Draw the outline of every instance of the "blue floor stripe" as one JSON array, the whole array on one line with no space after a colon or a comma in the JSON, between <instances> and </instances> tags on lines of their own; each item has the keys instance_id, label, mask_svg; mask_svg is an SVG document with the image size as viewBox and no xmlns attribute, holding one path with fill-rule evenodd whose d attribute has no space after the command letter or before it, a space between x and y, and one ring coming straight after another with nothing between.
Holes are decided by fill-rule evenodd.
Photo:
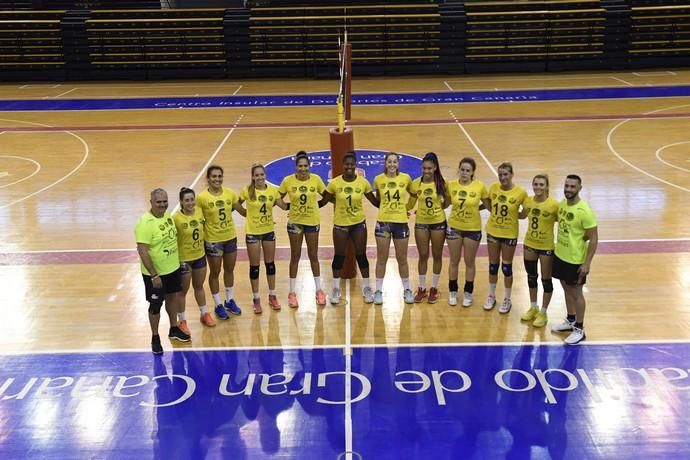
<instances>
[{"instance_id":1,"label":"blue floor stripe","mask_svg":"<svg viewBox=\"0 0 690 460\"><path fill-rule=\"evenodd\" d=\"M367 459L420 459L491 458L531 459L596 458L690 458L690 397L687 364L690 358L690 344L587 345L582 347L540 346L394 347L354 348L352 391L353 449ZM333 459L344 450L344 359L342 349L288 349L284 350L194 351L167 352L162 358L144 352L0 356L0 458L268 458Z\"/></svg>"},{"instance_id":2,"label":"blue floor stripe","mask_svg":"<svg viewBox=\"0 0 690 460\"><path fill-rule=\"evenodd\" d=\"M488 91L466 92L449 92L370 94L353 95L353 105L368 105L426 104L528 101L557 101L599 99L616 99L690 96L690 86L652 86L646 87L558 89ZM166 109L179 108L272 107L322 106L335 104L335 96L319 95L269 96L250 96L202 97L129 98L121 99L63 99L11 100L0 101L0 111L94 110Z\"/></svg>"}]
</instances>

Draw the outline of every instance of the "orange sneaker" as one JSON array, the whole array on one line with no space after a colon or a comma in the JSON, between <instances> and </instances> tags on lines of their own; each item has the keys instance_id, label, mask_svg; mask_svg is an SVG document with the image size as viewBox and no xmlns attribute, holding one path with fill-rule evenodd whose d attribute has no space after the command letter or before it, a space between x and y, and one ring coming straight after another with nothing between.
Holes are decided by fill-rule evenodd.
<instances>
[{"instance_id":1,"label":"orange sneaker","mask_svg":"<svg viewBox=\"0 0 690 460\"><path fill-rule=\"evenodd\" d=\"M213 327L217 326L213 318L209 312L200 315L200 322L204 325L208 327Z\"/></svg>"},{"instance_id":2,"label":"orange sneaker","mask_svg":"<svg viewBox=\"0 0 690 460\"><path fill-rule=\"evenodd\" d=\"M269 295L269 297L268 301L271 308L276 311L280 311L281 310L281 306L277 299L277 296L273 295Z\"/></svg>"},{"instance_id":3,"label":"orange sneaker","mask_svg":"<svg viewBox=\"0 0 690 460\"><path fill-rule=\"evenodd\" d=\"M326 303L326 296L322 289L320 289L316 291L316 303L321 306L324 306Z\"/></svg>"},{"instance_id":4,"label":"orange sneaker","mask_svg":"<svg viewBox=\"0 0 690 460\"><path fill-rule=\"evenodd\" d=\"M186 320L181 320L183 321L178 321L178 326L182 332L183 332L188 335L190 335L190 331Z\"/></svg>"},{"instance_id":5,"label":"orange sneaker","mask_svg":"<svg viewBox=\"0 0 690 460\"><path fill-rule=\"evenodd\" d=\"M438 301L439 295L437 288L431 287L429 291L428 296L427 302L431 304L435 303Z\"/></svg>"},{"instance_id":6,"label":"orange sneaker","mask_svg":"<svg viewBox=\"0 0 690 460\"><path fill-rule=\"evenodd\" d=\"M260 300L259 298L254 298L253 301L253 310L255 314L260 314L262 313L262 309L261 305Z\"/></svg>"},{"instance_id":7,"label":"orange sneaker","mask_svg":"<svg viewBox=\"0 0 690 460\"><path fill-rule=\"evenodd\" d=\"M288 306L291 308L298 308L298 304L296 294L297 293L291 292L288 295Z\"/></svg>"}]
</instances>

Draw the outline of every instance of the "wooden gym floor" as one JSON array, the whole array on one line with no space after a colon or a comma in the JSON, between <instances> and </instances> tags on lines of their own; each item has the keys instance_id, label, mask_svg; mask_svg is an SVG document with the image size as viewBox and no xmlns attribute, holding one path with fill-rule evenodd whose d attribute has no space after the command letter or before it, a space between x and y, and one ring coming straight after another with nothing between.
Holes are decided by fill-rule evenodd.
<instances>
[{"instance_id":1,"label":"wooden gym floor","mask_svg":"<svg viewBox=\"0 0 690 460\"><path fill-rule=\"evenodd\" d=\"M237 190L248 181L250 165L257 161L265 163L301 150L313 151L329 149L328 127L335 123L334 106L117 110L4 111L0 113L0 221L4 230L0 245L0 311L5 323L0 339L3 353L72 350L148 349L150 336L133 234L135 220L148 209L148 191L159 186L169 191L172 211L180 186L191 185L198 191L204 187L203 173L208 161L225 167L225 185ZM459 158L472 155L478 162L477 177L490 185L495 165L508 160L515 166L515 182L530 190L531 177L540 171L550 174L552 195L561 198L564 175L575 172L584 178L583 196L598 214L600 243L587 287L587 329L589 341L625 341L684 340L690 336L690 97L643 97L619 99L578 99L566 101L447 103L353 106L356 148L400 151L418 157L431 150L439 154L446 178L455 178ZM480 309L487 289L487 257L478 257L474 307L466 309L447 306L447 264L443 268L440 302L406 307L394 293L400 285L394 258L389 259L385 289L389 293L382 308L362 304L356 280L350 307L316 307L312 299L313 285L306 253L300 265L301 308L252 315L247 260L241 256L235 271L235 294L245 313L210 329L202 328L191 292L186 305L194 341L184 347L303 347L344 344L348 328L352 344L436 344L482 342L538 342L563 340L548 330L534 330L518 320L529 299L520 256L515 257L514 309L508 316ZM161 97L202 98L206 96L318 94L333 95L338 90L336 81L262 81L11 84L0 85L0 100L63 100ZM690 71L672 71L368 79L354 79L353 93L461 92L544 89L635 88L690 85ZM322 276L327 294L331 290L330 257L332 213L328 207L322 214ZM285 306L287 298L287 249L281 249L277 260L279 297ZM565 309L562 292L558 286L550 310L550 322L561 321ZM277 211L278 247L287 248L284 213ZM244 247L244 221L235 214L240 246ZM410 258L411 282L416 287L416 259ZM373 235L369 234L370 262L374 264ZM367 209L371 234L376 210ZM266 291L262 270L261 290Z\"/></svg>"}]
</instances>

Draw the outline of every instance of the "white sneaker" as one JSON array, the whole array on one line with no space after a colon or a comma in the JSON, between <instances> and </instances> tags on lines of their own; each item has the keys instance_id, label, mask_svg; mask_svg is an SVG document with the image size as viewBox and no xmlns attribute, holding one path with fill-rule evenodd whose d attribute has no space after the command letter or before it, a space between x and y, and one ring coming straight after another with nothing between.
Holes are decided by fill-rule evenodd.
<instances>
[{"instance_id":1,"label":"white sneaker","mask_svg":"<svg viewBox=\"0 0 690 460\"><path fill-rule=\"evenodd\" d=\"M451 306L457 306L458 302L458 295L457 291L451 291L450 293L449 291L448 304Z\"/></svg>"},{"instance_id":2,"label":"white sneaker","mask_svg":"<svg viewBox=\"0 0 690 460\"><path fill-rule=\"evenodd\" d=\"M564 332L573 331L574 326L574 322L570 321L566 318L562 323L556 324L551 327L551 331L554 332Z\"/></svg>"},{"instance_id":3,"label":"white sneaker","mask_svg":"<svg viewBox=\"0 0 690 460\"><path fill-rule=\"evenodd\" d=\"M487 299L483 307L486 311L493 309L496 304L496 300L495 296L491 294L487 296Z\"/></svg>"},{"instance_id":4,"label":"white sneaker","mask_svg":"<svg viewBox=\"0 0 690 460\"><path fill-rule=\"evenodd\" d=\"M374 303L375 297L374 299L374 294L371 288L371 287L366 286L363 290L363 295L364 301L366 304L370 304Z\"/></svg>"},{"instance_id":5,"label":"white sneaker","mask_svg":"<svg viewBox=\"0 0 690 460\"><path fill-rule=\"evenodd\" d=\"M503 302L502 303L499 307L498 309L499 313L503 314L507 314L511 310L512 306L512 300L508 298L504 298Z\"/></svg>"},{"instance_id":6,"label":"white sneaker","mask_svg":"<svg viewBox=\"0 0 690 460\"><path fill-rule=\"evenodd\" d=\"M383 304L383 300L382 291L378 290L374 292L374 304L378 305L382 305Z\"/></svg>"},{"instance_id":7,"label":"white sneaker","mask_svg":"<svg viewBox=\"0 0 690 460\"><path fill-rule=\"evenodd\" d=\"M583 341L586 337L585 333L583 328L580 328L573 326L571 334L564 340L566 344L571 345L575 345Z\"/></svg>"},{"instance_id":8,"label":"white sneaker","mask_svg":"<svg viewBox=\"0 0 690 460\"><path fill-rule=\"evenodd\" d=\"M332 294L330 298L330 303L333 305L339 304L341 299L341 293L339 288L333 288Z\"/></svg>"},{"instance_id":9,"label":"white sneaker","mask_svg":"<svg viewBox=\"0 0 690 460\"><path fill-rule=\"evenodd\" d=\"M472 305L473 301L473 294L468 292L464 292L463 297L462 307L468 307Z\"/></svg>"},{"instance_id":10,"label":"white sneaker","mask_svg":"<svg viewBox=\"0 0 690 460\"><path fill-rule=\"evenodd\" d=\"M404 302L407 304L413 304L414 302L414 296L412 290L408 289L405 289L404 292Z\"/></svg>"}]
</instances>

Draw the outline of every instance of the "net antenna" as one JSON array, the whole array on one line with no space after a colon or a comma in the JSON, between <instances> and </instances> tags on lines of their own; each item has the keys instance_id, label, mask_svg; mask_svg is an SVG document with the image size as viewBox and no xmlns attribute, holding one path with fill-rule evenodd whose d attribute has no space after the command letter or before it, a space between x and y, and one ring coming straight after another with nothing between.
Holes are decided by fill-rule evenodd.
<instances>
[{"instance_id":1,"label":"net antenna","mask_svg":"<svg viewBox=\"0 0 690 460\"><path fill-rule=\"evenodd\" d=\"M341 133L345 128L345 121L350 119L351 91L351 77L350 73L351 67L351 49L348 41L347 30L345 27L342 41L340 36L338 36L339 70L340 82L337 100L338 116L338 128Z\"/></svg>"}]
</instances>

